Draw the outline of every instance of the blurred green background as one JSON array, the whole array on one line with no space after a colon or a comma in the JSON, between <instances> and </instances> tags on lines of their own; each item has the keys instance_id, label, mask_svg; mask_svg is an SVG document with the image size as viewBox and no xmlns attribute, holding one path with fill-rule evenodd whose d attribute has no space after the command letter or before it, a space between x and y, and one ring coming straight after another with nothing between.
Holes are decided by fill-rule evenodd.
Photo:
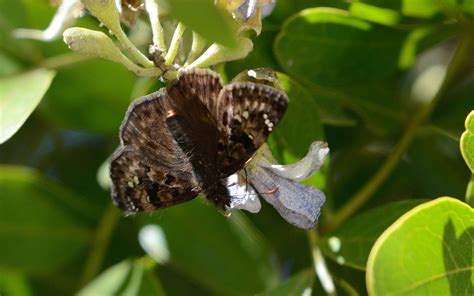
<instances>
[{"instance_id":1,"label":"blurred green background","mask_svg":"<svg viewBox=\"0 0 474 296\"><path fill-rule=\"evenodd\" d=\"M314 273L312 251L319 245L340 295L366 294L366 264L368 255L377 237L401 215L424 201L447 195L464 201L471 174L458 148L466 117L474 107L474 1L402 1L366 0L362 1L278 0L273 13L264 20L261 36L251 35L255 48L245 59L221 65L215 69L229 80L242 70L268 66L277 71L290 100L289 110L269 142L276 157L283 162L293 162L305 155L311 141L326 140L332 151L322 171L305 183L325 191L327 197L317 231L308 233L286 223L273 208L264 202L260 213L235 212L228 219L200 199L154 213L126 217L112 205L109 192L98 184L105 174L100 169L118 145L118 129L128 106L135 98L161 88L161 82L137 77L122 66L104 60L84 58L70 51L62 41L44 42L13 38L12 31L17 28L46 28L56 11L47 0L0 1L0 100L22 107L25 93L45 87L45 94L34 111L15 135L0 147L0 295L70 295L82 290L84 294L167 295L247 295L266 292L271 295L326 294ZM138 232L146 224L157 224L163 229L170 255L169 262L154 263L139 245ZM344 242L344 262L338 259L328 239L337 234ZM91 15L77 20L76 26L98 29L98 22ZM373 187L362 204L350 203L360 188ZM340 210L352 206L351 215L366 214L349 222ZM4 119L12 111L5 102L0 114ZM472 265L472 252L467 263Z\"/></svg>"}]
</instances>

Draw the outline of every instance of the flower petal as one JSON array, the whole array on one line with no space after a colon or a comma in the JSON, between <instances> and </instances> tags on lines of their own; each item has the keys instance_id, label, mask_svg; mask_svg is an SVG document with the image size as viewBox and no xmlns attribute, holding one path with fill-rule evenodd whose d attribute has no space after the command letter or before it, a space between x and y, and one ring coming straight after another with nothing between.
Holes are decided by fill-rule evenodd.
<instances>
[{"instance_id":1,"label":"flower petal","mask_svg":"<svg viewBox=\"0 0 474 296\"><path fill-rule=\"evenodd\" d=\"M300 182L305 180L309 178L313 173L321 167L323 163L325 158L329 154L329 149L327 143L318 141L312 143L308 152L306 156L296 163L288 165L283 165L275 164L276 162L273 157L269 158L267 153L263 154L267 157L263 158L258 161L258 165L269 169L276 174L282 177Z\"/></svg>"},{"instance_id":2,"label":"flower petal","mask_svg":"<svg viewBox=\"0 0 474 296\"><path fill-rule=\"evenodd\" d=\"M227 178L227 187L229 191L231 197L231 201L229 209L239 209L246 210L252 213L258 213L261 208L261 204L257 194L253 188L237 174L233 174Z\"/></svg>"},{"instance_id":3,"label":"flower petal","mask_svg":"<svg viewBox=\"0 0 474 296\"><path fill-rule=\"evenodd\" d=\"M325 201L325 197L324 193L312 187L303 185L297 182L287 179L276 174L270 169L259 166L254 166L249 172L248 176L251 183L264 199L274 207L284 219L295 226L304 229L310 229L316 226L318 217L321 211L321 207Z\"/></svg>"}]
</instances>

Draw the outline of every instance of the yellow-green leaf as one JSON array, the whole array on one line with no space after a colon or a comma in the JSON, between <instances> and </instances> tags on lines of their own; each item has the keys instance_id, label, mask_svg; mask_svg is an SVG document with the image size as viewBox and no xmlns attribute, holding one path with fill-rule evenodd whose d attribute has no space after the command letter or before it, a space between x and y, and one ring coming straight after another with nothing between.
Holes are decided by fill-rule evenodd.
<instances>
[{"instance_id":1,"label":"yellow-green leaf","mask_svg":"<svg viewBox=\"0 0 474 296\"><path fill-rule=\"evenodd\" d=\"M419 205L401 217L384 232L376 242L369 256L366 277L369 295L473 295L474 278L472 274L474 268L473 253L474 221L474 210L461 201L448 197L442 197L435 200Z\"/></svg>"},{"instance_id":2,"label":"yellow-green leaf","mask_svg":"<svg viewBox=\"0 0 474 296\"><path fill-rule=\"evenodd\" d=\"M33 71L24 73L18 75L0 78L0 145L6 141L17 132L37 106L48 89L55 75L55 71L44 69L38 69Z\"/></svg>"}]
</instances>

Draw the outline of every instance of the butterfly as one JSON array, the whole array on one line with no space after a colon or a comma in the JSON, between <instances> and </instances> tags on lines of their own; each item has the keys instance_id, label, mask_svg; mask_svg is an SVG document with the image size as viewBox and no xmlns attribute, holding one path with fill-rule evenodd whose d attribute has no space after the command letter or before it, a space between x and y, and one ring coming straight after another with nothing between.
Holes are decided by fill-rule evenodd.
<instances>
[{"instance_id":1,"label":"butterfly","mask_svg":"<svg viewBox=\"0 0 474 296\"><path fill-rule=\"evenodd\" d=\"M219 209L225 210L229 206L231 198L227 186L227 177L242 169L245 164L265 141L285 113L288 103L288 98L282 90L264 84L247 81L234 81L227 85L223 84L217 73L209 70L192 69L182 72L177 79L167 87L138 99L130 105L120 129L120 146L112 156L110 164L110 175L112 182L112 198L116 206L128 212L151 211L172 206L191 200L201 193Z\"/></svg>"}]
</instances>

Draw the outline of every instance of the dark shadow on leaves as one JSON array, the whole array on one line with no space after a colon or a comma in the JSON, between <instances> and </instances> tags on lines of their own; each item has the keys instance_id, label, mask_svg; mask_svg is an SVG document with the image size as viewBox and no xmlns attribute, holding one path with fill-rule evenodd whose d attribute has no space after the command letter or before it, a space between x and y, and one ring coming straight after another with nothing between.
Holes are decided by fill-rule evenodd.
<instances>
[{"instance_id":1,"label":"dark shadow on leaves","mask_svg":"<svg viewBox=\"0 0 474 296\"><path fill-rule=\"evenodd\" d=\"M444 228L443 241L443 253L445 269L449 284L451 295L473 295L474 290L471 282L472 264L472 256L474 232L474 227L471 227L464 231L457 239L453 223L450 219L446 224Z\"/></svg>"}]
</instances>

